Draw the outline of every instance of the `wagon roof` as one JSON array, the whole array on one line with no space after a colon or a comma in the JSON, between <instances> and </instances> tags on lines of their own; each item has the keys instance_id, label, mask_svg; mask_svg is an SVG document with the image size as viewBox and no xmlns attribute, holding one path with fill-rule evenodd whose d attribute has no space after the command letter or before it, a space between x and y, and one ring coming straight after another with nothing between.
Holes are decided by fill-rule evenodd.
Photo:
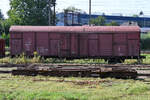
<instances>
[{"instance_id":1,"label":"wagon roof","mask_svg":"<svg viewBox=\"0 0 150 100\"><path fill-rule=\"evenodd\" d=\"M11 32L49 32L62 33L66 32L73 33L94 33L92 32L97 33L127 33L132 32L137 33L135 32L140 32L140 28L137 26L11 26L10 31Z\"/></svg>"}]
</instances>

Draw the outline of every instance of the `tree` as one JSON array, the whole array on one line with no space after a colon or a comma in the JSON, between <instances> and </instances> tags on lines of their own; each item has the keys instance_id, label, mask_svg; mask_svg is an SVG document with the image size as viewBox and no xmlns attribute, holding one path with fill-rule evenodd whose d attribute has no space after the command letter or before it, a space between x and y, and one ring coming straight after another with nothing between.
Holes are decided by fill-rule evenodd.
<instances>
[{"instance_id":1,"label":"tree","mask_svg":"<svg viewBox=\"0 0 150 100\"><path fill-rule=\"evenodd\" d=\"M69 7L65 9L64 8L64 13L65 11L72 12L82 12L82 10L74 7L72 6Z\"/></svg>"},{"instance_id":2,"label":"tree","mask_svg":"<svg viewBox=\"0 0 150 100\"><path fill-rule=\"evenodd\" d=\"M140 11L139 15L144 15L143 11Z\"/></svg>"},{"instance_id":3,"label":"tree","mask_svg":"<svg viewBox=\"0 0 150 100\"><path fill-rule=\"evenodd\" d=\"M49 11L51 11L50 16L50 18L55 20L54 15L54 14L51 8L52 8L56 1L57 0L50 0L51 4L49 4L49 0L11 0L10 3L11 8L8 12L9 19L12 21L10 23L14 25L14 24L17 25L48 25L49 23L48 18L49 20ZM52 24L52 20L50 23Z\"/></svg>"},{"instance_id":4,"label":"tree","mask_svg":"<svg viewBox=\"0 0 150 100\"><path fill-rule=\"evenodd\" d=\"M10 19L6 19L2 22L3 28L3 32L7 34L9 34L9 29L11 25L13 25L12 21Z\"/></svg>"},{"instance_id":5,"label":"tree","mask_svg":"<svg viewBox=\"0 0 150 100\"><path fill-rule=\"evenodd\" d=\"M105 23L105 18L102 16L100 16L98 17L94 19L94 18L90 20L90 24L97 26L105 26L106 22Z\"/></svg>"},{"instance_id":6,"label":"tree","mask_svg":"<svg viewBox=\"0 0 150 100\"><path fill-rule=\"evenodd\" d=\"M4 20L4 16L1 11L1 8L0 10L0 20Z\"/></svg>"},{"instance_id":7,"label":"tree","mask_svg":"<svg viewBox=\"0 0 150 100\"><path fill-rule=\"evenodd\" d=\"M105 25L108 26L119 26L119 24L117 22L113 21Z\"/></svg>"},{"instance_id":8,"label":"tree","mask_svg":"<svg viewBox=\"0 0 150 100\"><path fill-rule=\"evenodd\" d=\"M3 23L4 17L0 9L0 34L2 34L3 30Z\"/></svg>"},{"instance_id":9,"label":"tree","mask_svg":"<svg viewBox=\"0 0 150 100\"><path fill-rule=\"evenodd\" d=\"M0 19L0 34L2 34L3 30L2 21Z\"/></svg>"},{"instance_id":10,"label":"tree","mask_svg":"<svg viewBox=\"0 0 150 100\"><path fill-rule=\"evenodd\" d=\"M101 16L99 16L99 17L91 19L90 22L90 24L97 26L119 26L119 24L117 22L113 21L109 23L106 23L105 19L106 21L105 17Z\"/></svg>"},{"instance_id":11,"label":"tree","mask_svg":"<svg viewBox=\"0 0 150 100\"><path fill-rule=\"evenodd\" d=\"M133 17L140 17L136 14L134 14Z\"/></svg>"}]
</instances>

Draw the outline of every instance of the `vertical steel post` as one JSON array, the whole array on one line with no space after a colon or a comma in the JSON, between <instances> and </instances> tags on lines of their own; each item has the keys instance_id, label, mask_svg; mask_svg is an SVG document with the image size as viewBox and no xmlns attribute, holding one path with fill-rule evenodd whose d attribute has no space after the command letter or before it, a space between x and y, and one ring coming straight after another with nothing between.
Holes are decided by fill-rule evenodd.
<instances>
[{"instance_id":1,"label":"vertical steel post","mask_svg":"<svg viewBox=\"0 0 150 100\"><path fill-rule=\"evenodd\" d=\"M49 13L48 15L49 19L48 17L49 21L48 22L50 27L51 23L51 0L48 0L48 2L49 8L48 6Z\"/></svg>"},{"instance_id":2,"label":"vertical steel post","mask_svg":"<svg viewBox=\"0 0 150 100\"><path fill-rule=\"evenodd\" d=\"M54 12L53 10L54 14L53 22L55 22L52 24L56 25L56 19L55 21L56 16L55 12L56 14L55 8L56 4L54 0L53 2L54 6L53 4L54 8Z\"/></svg>"},{"instance_id":3,"label":"vertical steel post","mask_svg":"<svg viewBox=\"0 0 150 100\"><path fill-rule=\"evenodd\" d=\"M89 0L89 26L91 26L90 22L91 18L91 0Z\"/></svg>"}]
</instances>

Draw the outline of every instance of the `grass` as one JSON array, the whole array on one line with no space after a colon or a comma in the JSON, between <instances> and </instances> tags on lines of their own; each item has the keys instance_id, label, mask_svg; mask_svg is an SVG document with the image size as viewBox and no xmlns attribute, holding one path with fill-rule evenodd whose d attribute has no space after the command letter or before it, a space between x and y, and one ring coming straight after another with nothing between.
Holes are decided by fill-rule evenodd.
<instances>
[{"instance_id":1,"label":"grass","mask_svg":"<svg viewBox=\"0 0 150 100\"><path fill-rule=\"evenodd\" d=\"M113 79L107 78L109 79L91 78L77 78L71 77L67 78L57 77L46 77L38 76L34 77L20 76L12 76L9 74L0 74L0 100L149 100L150 98L150 85L138 80L129 80Z\"/></svg>"},{"instance_id":2,"label":"grass","mask_svg":"<svg viewBox=\"0 0 150 100\"><path fill-rule=\"evenodd\" d=\"M96 64L94 63L99 64L107 64L108 62L102 59L77 59L71 60L63 59L47 58L43 59L45 58L35 55L35 56L31 58L27 57L23 54L22 55L14 57L15 58L8 57L0 58L0 63L7 63L16 64L20 64L35 63L68 63L72 64L70 63L86 64ZM141 61L143 62L139 63L141 64L150 64L150 54L143 54L141 55L147 57ZM124 64L138 64L139 62L135 59L129 59L125 60L126 61L122 63Z\"/></svg>"},{"instance_id":3,"label":"grass","mask_svg":"<svg viewBox=\"0 0 150 100\"><path fill-rule=\"evenodd\" d=\"M79 78L71 77L67 78L59 77L50 77L38 76L34 77L28 76L13 76L9 74L0 74L0 100L150 100L150 79L148 79L146 83L142 81L138 80L131 80L113 79L109 78L105 79L97 78L83 78L77 77ZM7 57L3 58L0 59L0 63L11 63L15 64L32 63L85 63L99 63L101 64L108 63L103 60L101 59L92 60L94 59L79 59L71 60L61 59L63 60L49 58L45 59L41 57L36 55L32 58L28 58L23 53L22 55L14 58ZM142 54L147 58L143 60L142 64L150 64L150 54ZM137 64L137 60L127 60L123 63L126 64Z\"/></svg>"},{"instance_id":4,"label":"grass","mask_svg":"<svg viewBox=\"0 0 150 100\"><path fill-rule=\"evenodd\" d=\"M19 56L13 58L9 57L0 58L0 63L7 63L16 64L20 64L35 63L68 63L72 64L70 63L86 64L96 64L94 63L99 64L106 64L109 62L102 60L104 59L77 59L71 60L63 59L47 58L45 59L39 56L36 56L32 58L27 57L23 55ZM143 59L141 63L142 64L150 64L150 54L141 54L147 58L145 59ZM124 64L138 64L139 62L135 59L129 59L125 60L126 61L122 63Z\"/></svg>"},{"instance_id":5,"label":"grass","mask_svg":"<svg viewBox=\"0 0 150 100\"><path fill-rule=\"evenodd\" d=\"M50 77L38 76L34 77L28 76L13 76L9 74L0 74L0 100L150 100L150 79L148 79L146 83L142 81L136 80L131 80L113 79L109 78L105 79L97 78L79 78L71 77L67 78L59 77ZM32 58L28 58L23 53L22 55L12 58L8 57L2 58L0 59L0 63L24 64L27 63L72 63L85 64L89 63L89 64L93 63L106 64L108 63L101 59L79 59L71 60L61 59L63 60L50 58L45 59L41 57L36 55ZM145 56L147 57L145 58L141 64L150 64L150 54L141 54ZM137 60L127 60L123 63L126 64L138 64ZM149 40L150 35L143 35L142 37L142 41L147 41L148 38ZM142 45L143 47L141 48L147 48L147 47L149 43L146 45ZM5 53L9 55L9 52Z\"/></svg>"},{"instance_id":6,"label":"grass","mask_svg":"<svg viewBox=\"0 0 150 100\"><path fill-rule=\"evenodd\" d=\"M150 54L142 54L142 56L145 56L145 59L142 59L142 62L139 64L150 64ZM125 60L124 64L138 64L138 61L134 59L127 59L129 60Z\"/></svg>"}]
</instances>

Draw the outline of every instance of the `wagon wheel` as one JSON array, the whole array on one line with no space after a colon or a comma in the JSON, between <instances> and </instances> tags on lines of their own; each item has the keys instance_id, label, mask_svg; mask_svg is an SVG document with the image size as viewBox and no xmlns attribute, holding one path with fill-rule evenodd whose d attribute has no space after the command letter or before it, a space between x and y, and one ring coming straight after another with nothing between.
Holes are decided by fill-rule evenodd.
<instances>
[{"instance_id":1,"label":"wagon wheel","mask_svg":"<svg viewBox=\"0 0 150 100\"><path fill-rule=\"evenodd\" d=\"M143 60L143 59L138 58L137 61L138 64L142 64Z\"/></svg>"},{"instance_id":2,"label":"wagon wheel","mask_svg":"<svg viewBox=\"0 0 150 100\"><path fill-rule=\"evenodd\" d=\"M126 60L124 59L119 59L111 58L113 59L108 59L108 63L111 64L122 63Z\"/></svg>"}]
</instances>

